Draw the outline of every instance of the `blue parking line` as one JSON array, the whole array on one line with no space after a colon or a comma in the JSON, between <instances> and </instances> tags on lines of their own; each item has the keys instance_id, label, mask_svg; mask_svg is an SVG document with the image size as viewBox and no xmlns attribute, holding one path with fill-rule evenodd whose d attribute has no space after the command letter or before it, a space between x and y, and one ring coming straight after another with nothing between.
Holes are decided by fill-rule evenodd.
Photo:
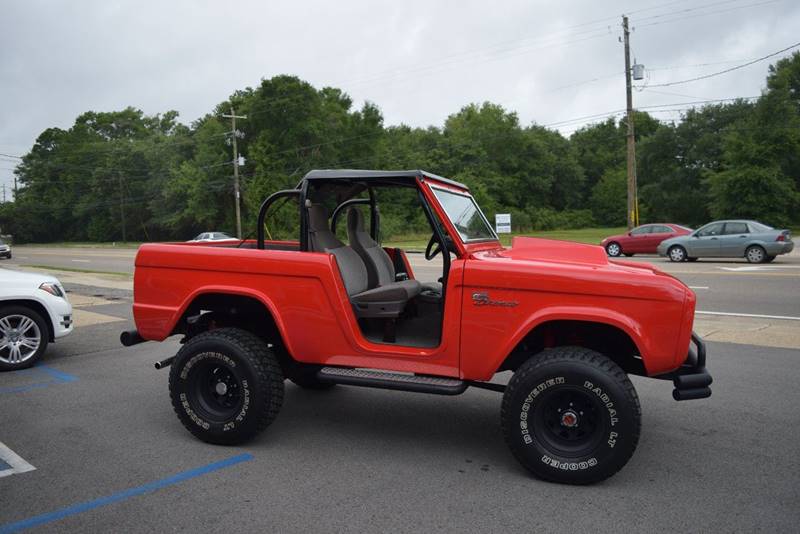
<instances>
[{"instance_id":1,"label":"blue parking line","mask_svg":"<svg viewBox=\"0 0 800 534\"><path fill-rule=\"evenodd\" d=\"M0 387L0 394L25 392L34 389L46 387L53 384L74 382L78 380L78 377L42 364L38 364L31 368L15 371L14 374L17 375L30 374L36 372L42 372L52 379L20 386Z\"/></svg>"},{"instance_id":2,"label":"blue parking line","mask_svg":"<svg viewBox=\"0 0 800 534\"><path fill-rule=\"evenodd\" d=\"M201 467L179 473L170 477L162 479L104 497L71 506L16 522L0 526L0 534L8 534L48 523L131 498L156 491L163 488L253 459L253 455L246 453Z\"/></svg>"},{"instance_id":3,"label":"blue parking line","mask_svg":"<svg viewBox=\"0 0 800 534\"><path fill-rule=\"evenodd\" d=\"M35 368L43 371L51 376L56 379L63 382L73 382L79 379L75 376L42 364L38 364Z\"/></svg>"}]
</instances>

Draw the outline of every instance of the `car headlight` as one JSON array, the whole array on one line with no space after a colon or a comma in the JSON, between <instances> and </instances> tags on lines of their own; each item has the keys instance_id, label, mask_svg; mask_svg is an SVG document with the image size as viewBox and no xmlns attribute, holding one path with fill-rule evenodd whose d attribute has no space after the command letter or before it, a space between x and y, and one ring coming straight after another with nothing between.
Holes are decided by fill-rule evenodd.
<instances>
[{"instance_id":1,"label":"car headlight","mask_svg":"<svg viewBox=\"0 0 800 534\"><path fill-rule=\"evenodd\" d=\"M63 298L64 294L60 287L55 283L47 282L43 282L38 288L49 293L54 296Z\"/></svg>"}]
</instances>

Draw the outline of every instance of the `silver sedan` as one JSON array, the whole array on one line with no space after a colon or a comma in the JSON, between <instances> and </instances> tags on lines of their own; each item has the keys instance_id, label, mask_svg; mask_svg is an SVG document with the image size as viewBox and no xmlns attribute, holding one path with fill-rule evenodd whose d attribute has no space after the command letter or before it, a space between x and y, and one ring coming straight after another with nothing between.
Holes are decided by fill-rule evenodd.
<instances>
[{"instance_id":1,"label":"silver sedan","mask_svg":"<svg viewBox=\"0 0 800 534\"><path fill-rule=\"evenodd\" d=\"M690 234L668 239L660 243L657 250L659 255L668 257L672 262L694 261L701 257L710 257L745 258L752 263L762 263L771 262L777 255L791 252L794 246L789 230L777 230L755 221L743 220L727 220L711 222Z\"/></svg>"}]
</instances>

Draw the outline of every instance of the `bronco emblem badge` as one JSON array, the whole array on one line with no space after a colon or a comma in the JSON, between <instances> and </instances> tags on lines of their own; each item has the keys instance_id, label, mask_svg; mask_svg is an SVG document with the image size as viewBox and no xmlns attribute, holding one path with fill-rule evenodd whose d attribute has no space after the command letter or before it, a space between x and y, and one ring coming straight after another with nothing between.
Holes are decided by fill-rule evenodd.
<instances>
[{"instance_id":1,"label":"bronco emblem badge","mask_svg":"<svg viewBox=\"0 0 800 534\"><path fill-rule=\"evenodd\" d=\"M494 300L490 299L488 293L482 292L477 292L472 294L472 298L474 306L491 306L510 307L514 307L518 305L518 301L510 301Z\"/></svg>"}]
</instances>

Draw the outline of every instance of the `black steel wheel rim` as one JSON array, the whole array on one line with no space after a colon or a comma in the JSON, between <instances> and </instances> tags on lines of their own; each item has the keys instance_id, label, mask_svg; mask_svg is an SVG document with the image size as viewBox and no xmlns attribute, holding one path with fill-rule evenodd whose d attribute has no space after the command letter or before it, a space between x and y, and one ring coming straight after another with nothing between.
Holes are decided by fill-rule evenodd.
<instances>
[{"instance_id":1,"label":"black steel wheel rim","mask_svg":"<svg viewBox=\"0 0 800 534\"><path fill-rule=\"evenodd\" d=\"M608 413L606 408L593 392L573 386L562 386L545 392L539 400L534 416L534 434L538 442L552 453L565 457L580 457L589 454L596 449L607 432L608 422Z\"/></svg>"},{"instance_id":2,"label":"black steel wheel rim","mask_svg":"<svg viewBox=\"0 0 800 534\"><path fill-rule=\"evenodd\" d=\"M243 402L242 381L233 368L216 360L212 362L205 361L197 364L190 372L188 377L190 396L190 403L203 419L213 422L225 423L229 421L237 415L241 410Z\"/></svg>"}]
</instances>

